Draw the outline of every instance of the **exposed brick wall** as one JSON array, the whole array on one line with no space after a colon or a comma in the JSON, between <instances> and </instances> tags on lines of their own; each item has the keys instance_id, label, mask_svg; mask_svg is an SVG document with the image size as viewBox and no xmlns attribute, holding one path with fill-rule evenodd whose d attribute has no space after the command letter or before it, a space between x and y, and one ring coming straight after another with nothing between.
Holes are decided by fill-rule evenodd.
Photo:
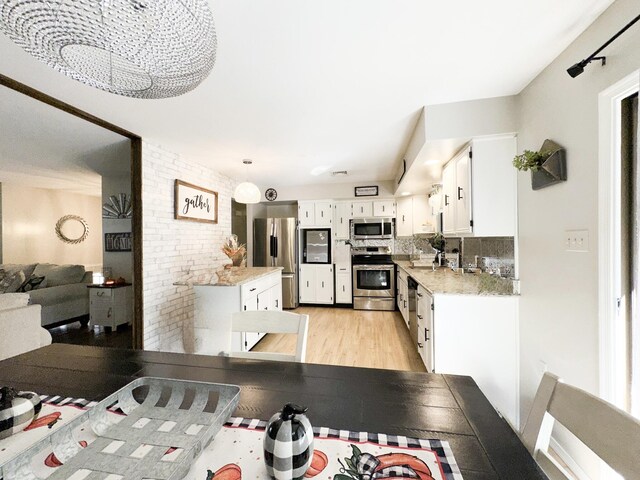
<instances>
[{"instance_id":1,"label":"exposed brick wall","mask_svg":"<svg viewBox=\"0 0 640 480\"><path fill-rule=\"evenodd\" d=\"M189 287L177 287L172 284L188 274L197 275L199 271L215 269L230 261L220 251L223 242L231 234L231 198L236 182L232 179L157 146L143 142L142 159L143 250L144 314L144 348L150 350L185 351L183 339L187 339L187 345L191 344L194 299L193 290ZM176 178L218 192L218 225L174 219L174 182Z\"/></svg>"}]
</instances>

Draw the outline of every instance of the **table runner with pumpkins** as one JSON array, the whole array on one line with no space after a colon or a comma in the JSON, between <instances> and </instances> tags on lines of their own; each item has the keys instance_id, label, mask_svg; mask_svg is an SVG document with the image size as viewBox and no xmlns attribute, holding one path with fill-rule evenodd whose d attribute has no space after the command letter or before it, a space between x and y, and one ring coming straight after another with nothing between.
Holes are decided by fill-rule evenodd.
<instances>
[{"instance_id":1,"label":"table runner with pumpkins","mask_svg":"<svg viewBox=\"0 0 640 480\"><path fill-rule=\"evenodd\" d=\"M462 480L462 476L456 463L448 442L374 433L345 431L322 427L314 427L314 448L311 466L303 477L321 480L381 480L387 478L403 478L421 480ZM267 422L255 419L231 418L216 436L214 440L195 461L185 480L215 480L268 479L263 458L263 439ZM96 403L81 399L65 398L57 396L41 396L43 406L36 419L22 431L0 441L0 465L53 431L59 426L81 414ZM52 452L43 452L41 457L33 460L39 465L38 475L45 479L61 464ZM82 429L73 433L80 446L86 446L97 438L93 432ZM179 450L169 449L162 461L171 461L181 454ZM115 416L123 416L116 405L109 411Z\"/></svg>"}]
</instances>

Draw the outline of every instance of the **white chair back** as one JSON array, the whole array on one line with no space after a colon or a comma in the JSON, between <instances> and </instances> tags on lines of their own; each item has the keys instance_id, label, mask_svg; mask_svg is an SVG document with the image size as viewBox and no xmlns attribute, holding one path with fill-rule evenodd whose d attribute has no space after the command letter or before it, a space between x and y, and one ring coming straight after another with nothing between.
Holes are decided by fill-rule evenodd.
<instances>
[{"instance_id":1,"label":"white chair back","mask_svg":"<svg viewBox=\"0 0 640 480\"><path fill-rule=\"evenodd\" d=\"M539 386L530 412L522 432L522 441L543 470L551 480L563 480L572 478L563 466L548 453L548 449L554 422L557 421L569 430L607 464L627 480L640 479L640 470L638 466L638 458L640 454L640 421L609 403L583 390L563 383L556 375L545 373Z\"/></svg>"},{"instance_id":2,"label":"white chair back","mask_svg":"<svg viewBox=\"0 0 640 480\"><path fill-rule=\"evenodd\" d=\"M261 311L247 311L232 313L232 332L290 333L297 334L297 342L295 355L267 352L231 352L231 357L236 357L265 360L290 361L304 362L306 357L306 350L308 331L309 316L305 314L297 314L289 312L260 310Z\"/></svg>"}]
</instances>

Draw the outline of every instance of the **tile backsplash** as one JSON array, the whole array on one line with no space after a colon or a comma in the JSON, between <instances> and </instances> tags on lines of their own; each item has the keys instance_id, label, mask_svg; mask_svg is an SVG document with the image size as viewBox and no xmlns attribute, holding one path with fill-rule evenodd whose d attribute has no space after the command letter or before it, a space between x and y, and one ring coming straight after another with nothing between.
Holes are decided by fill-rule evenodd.
<instances>
[{"instance_id":1,"label":"tile backsplash","mask_svg":"<svg viewBox=\"0 0 640 480\"><path fill-rule=\"evenodd\" d=\"M478 256L478 265L485 270L495 273L499 271L502 276L514 278L514 237L447 237L445 245L445 256L452 258L453 250L462 251L462 266L475 265L475 257ZM416 236L414 237L400 238L392 240L363 240L350 242L354 247L375 246L384 246L389 247L392 254L399 255L411 255L423 252L432 252L427 236Z\"/></svg>"},{"instance_id":2,"label":"tile backsplash","mask_svg":"<svg viewBox=\"0 0 640 480\"><path fill-rule=\"evenodd\" d=\"M514 277L514 237L468 237L462 239L463 265L475 265L475 260L478 256L478 264L485 269L494 272L500 271L502 276Z\"/></svg>"}]
</instances>

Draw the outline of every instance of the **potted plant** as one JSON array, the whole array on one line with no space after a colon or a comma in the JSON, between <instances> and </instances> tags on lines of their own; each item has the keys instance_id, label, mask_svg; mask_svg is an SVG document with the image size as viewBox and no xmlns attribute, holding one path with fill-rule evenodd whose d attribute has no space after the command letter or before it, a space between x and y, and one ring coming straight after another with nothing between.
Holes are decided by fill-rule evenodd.
<instances>
[{"instance_id":1,"label":"potted plant","mask_svg":"<svg viewBox=\"0 0 640 480\"><path fill-rule=\"evenodd\" d=\"M514 167L522 171L531 171L532 190L536 190L567 180L566 161L565 149L547 138L539 151L525 150L522 154L514 156L513 163Z\"/></svg>"},{"instance_id":2,"label":"potted plant","mask_svg":"<svg viewBox=\"0 0 640 480\"><path fill-rule=\"evenodd\" d=\"M513 160L513 164L515 168L521 171L525 171L530 170L534 172L538 170L549 156L550 155L546 152L543 153L538 151L525 150L522 154L515 156Z\"/></svg>"}]
</instances>

